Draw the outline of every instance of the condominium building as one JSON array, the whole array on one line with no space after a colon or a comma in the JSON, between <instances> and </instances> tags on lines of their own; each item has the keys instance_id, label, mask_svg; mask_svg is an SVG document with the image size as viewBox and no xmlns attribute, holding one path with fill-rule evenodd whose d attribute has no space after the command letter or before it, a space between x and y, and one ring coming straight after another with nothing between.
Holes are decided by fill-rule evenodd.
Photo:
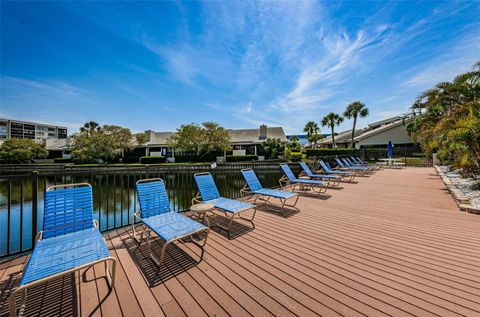
<instances>
[{"instance_id":1,"label":"condominium building","mask_svg":"<svg viewBox=\"0 0 480 317\"><path fill-rule=\"evenodd\" d=\"M0 118L0 140L3 140L13 138L24 138L33 139L39 142L46 142L43 140L52 139L67 139L67 129L66 127L51 125L40 123L20 121L18 120L4 119Z\"/></svg>"}]
</instances>

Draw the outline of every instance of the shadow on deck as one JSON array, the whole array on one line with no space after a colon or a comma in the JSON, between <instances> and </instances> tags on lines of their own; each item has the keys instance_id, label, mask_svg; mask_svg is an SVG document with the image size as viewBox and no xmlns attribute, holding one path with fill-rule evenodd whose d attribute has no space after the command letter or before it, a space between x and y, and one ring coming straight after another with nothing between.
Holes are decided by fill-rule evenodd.
<instances>
[{"instance_id":1,"label":"shadow on deck","mask_svg":"<svg viewBox=\"0 0 480 317\"><path fill-rule=\"evenodd\" d=\"M434 177L430 168L407 168L400 170L386 170L352 184L344 183L341 190L329 191L330 199L302 197L298 205L300 212L286 212L282 215L259 208L255 221L256 229L239 224L234 229L237 238L228 241L223 231L212 231L207 246L204 261L197 263L199 250L186 244L169 247L164 264L159 270L148 257L146 244L137 245L129 228L110 232L105 235L111 254L118 259L117 284L112 293L108 290L102 265L53 281L29 291L26 316L221 316L324 315L365 316L411 315L432 316L480 316L480 216L460 212L438 177ZM8 297L11 289L18 285L27 256L21 256L0 263L0 316L8 316ZM154 251L159 252L163 243L157 238L153 243Z\"/></svg>"}]
</instances>

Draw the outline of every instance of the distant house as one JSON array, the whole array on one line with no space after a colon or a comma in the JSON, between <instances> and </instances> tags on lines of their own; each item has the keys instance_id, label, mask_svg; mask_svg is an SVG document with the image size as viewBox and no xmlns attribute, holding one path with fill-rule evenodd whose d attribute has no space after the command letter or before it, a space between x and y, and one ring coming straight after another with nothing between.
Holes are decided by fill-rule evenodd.
<instances>
[{"instance_id":1,"label":"distant house","mask_svg":"<svg viewBox=\"0 0 480 317\"><path fill-rule=\"evenodd\" d=\"M262 125L258 128L254 129L227 129L230 135L230 139L234 155L259 154L260 145L268 138L280 139L281 141L286 142L287 140L285 133L282 127L267 127L266 125ZM145 149L145 155L170 157L175 155L175 151L168 146L168 139L176 132L157 132L150 130L146 130L145 132L147 139L146 144L141 145L137 145L137 149Z\"/></svg>"},{"instance_id":2,"label":"distant house","mask_svg":"<svg viewBox=\"0 0 480 317\"><path fill-rule=\"evenodd\" d=\"M393 144L408 144L413 143L412 137L408 133L406 127L405 120L402 116L395 117L372 123L365 128L356 130L354 140L355 148L360 149L361 147L377 145L380 146L386 146L389 140L391 140ZM348 131L343 131L335 135L335 143L338 148L345 148L351 146L351 134L352 130L346 130ZM332 140L331 136L319 142L322 147L332 147Z\"/></svg>"}]
</instances>

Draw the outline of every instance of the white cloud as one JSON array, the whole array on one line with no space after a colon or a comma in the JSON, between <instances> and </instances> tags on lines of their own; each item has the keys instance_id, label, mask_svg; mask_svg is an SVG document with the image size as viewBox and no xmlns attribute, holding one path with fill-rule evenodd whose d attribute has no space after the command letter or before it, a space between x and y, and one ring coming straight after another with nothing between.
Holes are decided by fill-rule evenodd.
<instances>
[{"instance_id":1,"label":"white cloud","mask_svg":"<svg viewBox=\"0 0 480 317\"><path fill-rule=\"evenodd\" d=\"M480 32L466 36L463 40L456 44L439 56L428 62L428 64L415 74L406 80L404 84L410 87L415 87L420 90L426 89L442 81L450 81L457 75L471 70L474 63L480 59ZM411 71L413 72L417 69L413 69Z\"/></svg>"},{"instance_id":2,"label":"white cloud","mask_svg":"<svg viewBox=\"0 0 480 317\"><path fill-rule=\"evenodd\" d=\"M249 102L245 110L247 113L251 113L253 109L253 103L251 102Z\"/></svg>"}]
</instances>

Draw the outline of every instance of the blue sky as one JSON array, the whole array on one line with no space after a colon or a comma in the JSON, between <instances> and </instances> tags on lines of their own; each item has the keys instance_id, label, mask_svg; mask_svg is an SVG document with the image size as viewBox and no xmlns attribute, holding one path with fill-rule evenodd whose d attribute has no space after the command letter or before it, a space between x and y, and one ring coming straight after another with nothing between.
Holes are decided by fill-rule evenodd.
<instances>
[{"instance_id":1,"label":"blue sky","mask_svg":"<svg viewBox=\"0 0 480 317\"><path fill-rule=\"evenodd\" d=\"M396 1L388 2L293 2L226 1L220 2L9 2L1 1L0 116L66 125L73 132L86 121L94 120L102 124L117 124L139 132L149 128L158 131L175 130L181 123L215 121L229 128L257 127L261 123L284 126L288 133L299 133L308 120L320 121L327 112L343 112L345 105L354 100L362 100L370 109L371 115L360 122L361 126L390 116L407 112L415 97L422 91L440 81L450 80L455 74L469 70L475 61L480 60L480 5L479 1L425 2ZM339 129L348 129L352 122L346 121Z\"/></svg>"}]
</instances>

